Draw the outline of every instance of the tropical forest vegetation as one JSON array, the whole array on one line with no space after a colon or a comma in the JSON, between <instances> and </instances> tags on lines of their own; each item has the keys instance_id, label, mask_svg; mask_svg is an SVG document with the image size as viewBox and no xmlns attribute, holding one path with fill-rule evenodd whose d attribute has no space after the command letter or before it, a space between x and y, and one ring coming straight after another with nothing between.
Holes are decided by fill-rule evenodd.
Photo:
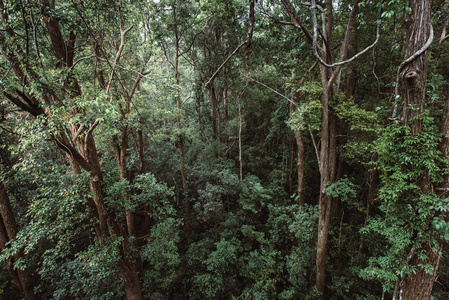
<instances>
[{"instance_id":1,"label":"tropical forest vegetation","mask_svg":"<svg viewBox=\"0 0 449 300\"><path fill-rule=\"evenodd\" d=\"M449 299L449 216L449 61L449 0L162 0L0 0L0 279L0 299L406 299Z\"/></svg>"}]
</instances>

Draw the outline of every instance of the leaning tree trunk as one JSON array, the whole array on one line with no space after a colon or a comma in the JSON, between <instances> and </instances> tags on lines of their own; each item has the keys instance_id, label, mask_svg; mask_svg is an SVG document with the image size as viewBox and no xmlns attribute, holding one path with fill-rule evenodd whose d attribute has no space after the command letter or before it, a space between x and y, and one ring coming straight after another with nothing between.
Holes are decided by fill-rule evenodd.
<instances>
[{"instance_id":1,"label":"leaning tree trunk","mask_svg":"<svg viewBox=\"0 0 449 300\"><path fill-rule=\"evenodd\" d=\"M420 120L415 118L424 112L425 102L425 87L428 67L427 50L402 68L400 75L401 95L403 102L403 108L401 121L404 125L409 126L413 135L419 134L422 130L422 124ZM400 299L418 299L425 300L430 299L433 286L436 279L436 274L439 265L440 257L438 250L433 249L431 245L424 245L419 249L413 251L409 264L416 266L416 272L406 275L401 286L400 295ZM412 11L407 28L407 43L405 57L410 57L419 51L426 43L430 39L431 23L431 0L410 0L409 5L412 9ZM431 193L429 180L425 178L418 183L423 192ZM433 268L433 272L429 273L424 270L420 265L425 265L430 264ZM427 259L423 260L418 257L418 252L423 252L427 255Z\"/></svg>"}]
</instances>

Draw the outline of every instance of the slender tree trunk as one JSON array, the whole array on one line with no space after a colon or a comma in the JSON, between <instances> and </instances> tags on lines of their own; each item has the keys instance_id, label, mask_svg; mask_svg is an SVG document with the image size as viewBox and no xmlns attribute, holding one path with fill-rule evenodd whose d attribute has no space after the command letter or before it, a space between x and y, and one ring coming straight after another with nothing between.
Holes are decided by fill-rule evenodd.
<instances>
[{"instance_id":1,"label":"slender tree trunk","mask_svg":"<svg viewBox=\"0 0 449 300\"><path fill-rule=\"evenodd\" d=\"M217 117L217 99L213 82L211 82L209 90L210 97L211 99L212 110L212 114L213 132L214 140L217 140L218 136Z\"/></svg>"},{"instance_id":2,"label":"slender tree trunk","mask_svg":"<svg viewBox=\"0 0 449 300\"><path fill-rule=\"evenodd\" d=\"M177 108L178 112L177 123L178 130L181 131L182 127L181 120L182 111L181 108L182 105L180 97L180 82L179 63L179 59L180 47L179 45L180 39L178 31L178 23L176 5L174 5L173 8L174 28L175 40L175 83L177 87L177 91L176 95L177 99ZM185 207L185 216L186 232L188 237L192 236L191 235L191 229L190 206L190 200L188 196L187 189L187 179L185 169L185 156L183 139L182 134L179 140L180 160L181 173L183 190Z\"/></svg>"},{"instance_id":3,"label":"slender tree trunk","mask_svg":"<svg viewBox=\"0 0 449 300\"><path fill-rule=\"evenodd\" d=\"M113 137L114 149L116 160L117 165L119 172L119 176L122 181L126 180L130 181L129 174L127 166L128 146L128 130L127 125L121 129L120 137L117 135ZM127 232L129 237L135 237L134 212L127 210L125 218L126 218ZM129 204L130 200L129 190L126 188L124 188L124 202Z\"/></svg>"},{"instance_id":4,"label":"slender tree trunk","mask_svg":"<svg viewBox=\"0 0 449 300\"><path fill-rule=\"evenodd\" d=\"M365 228L368 224L371 213L372 207L372 205L375 199L376 195L376 189L377 183L379 176L377 168L373 168L371 172L371 175L367 200L367 208L365 220L364 224ZM359 252L363 252L365 247L365 239L363 236L359 247ZM371 161L376 161L378 156L376 153Z\"/></svg>"},{"instance_id":5,"label":"slender tree trunk","mask_svg":"<svg viewBox=\"0 0 449 300\"><path fill-rule=\"evenodd\" d=\"M305 192L304 183L304 170L305 166L304 155L305 151L304 150L304 144L302 139L302 135L301 131L297 131L296 133L295 131L295 138L298 150L297 159L297 173L298 185L297 189L298 199L298 205L300 206L304 206L305 201L304 200L304 190Z\"/></svg>"},{"instance_id":6,"label":"slender tree trunk","mask_svg":"<svg viewBox=\"0 0 449 300\"><path fill-rule=\"evenodd\" d=\"M146 167L144 153L144 146L145 144L142 130L138 128L137 133L137 142L136 144L139 161L139 174L143 174L146 173ZM148 205L146 204L145 203L143 208L144 214L144 224L143 233L148 234L151 227L150 220Z\"/></svg>"},{"instance_id":7,"label":"slender tree trunk","mask_svg":"<svg viewBox=\"0 0 449 300\"><path fill-rule=\"evenodd\" d=\"M238 98L238 123L239 127L238 134L238 139L239 159L239 173L240 181L244 180L243 179L243 170L242 151L242 121L243 123L242 116L242 111L241 107L240 98Z\"/></svg>"},{"instance_id":8,"label":"slender tree trunk","mask_svg":"<svg viewBox=\"0 0 449 300\"><path fill-rule=\"evenodd\" d=\"M295 148L294 146L295 142L295 138L291 138L289 141L289 157L288 168L289 172L288 176L289 188L289 194L291 195L293 191L293 183L294 179L293 177L295 172L294 168L295 156L294 157L295 152Z\"/></svg>"},{"instance_id":9,"label":"slender tree trunk","mask_svg":"<svg viewBox=\"0 0 449 300\"><path fill-rule=\"evenodd\" d=\"M298 206L304 206L304 169L305 165L304 154L304 145L302 137L302 132L299 130L294 133L294 134L297 147L298 151L296 160L297 170L297 180L298 180L297 184ZM299 103L299 92L295 91L292 96L292 103L290 103L290 114L292 114L296 107L293 103Z\"/></svg>"}]
</instances>

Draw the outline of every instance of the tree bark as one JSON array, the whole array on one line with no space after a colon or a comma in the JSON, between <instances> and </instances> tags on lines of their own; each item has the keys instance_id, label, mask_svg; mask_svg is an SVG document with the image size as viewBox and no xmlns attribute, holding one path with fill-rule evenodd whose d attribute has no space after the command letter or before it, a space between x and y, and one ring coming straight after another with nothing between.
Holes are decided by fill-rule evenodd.
<instances>
[{"instance_id":1,"label":"tree bark","mask_svg":"<svg viewBox=\"0 0 449 300\"><path fill-rule=\"evenodd\" d=\"M425 87L427 76L427 54L427 50L402 68L400 76L401 95L403 100L402 123L409 126L413 135L421 132L421 120L412 120L424 112L425 91ZM407 25L407 42L405 54L406 58L410 57L423 47L428 40L431 23L431 1L409 0L409 6L413 9Z\"/></svg>"},{"instance_id":2,"label":"tree bark","mask_svg":"<svg viewBox=\"0 0 449 300\"><path fill-rule=\"evenodd\" d=\"M416 273L409 274L405 277L400 293L399 299L410 300L416 299L425 300L430 300L433 287L433 285L437 277L437 273L439 266L440 259L440 255L437 250L433 249L430 245L426 245L420 250L424 250L427 256L427 260L420 260L415 253L409 263L417 268ZM417 265L422 264L424 265L429 264L433 266L433 271L431 274L427 273L424 269Z\"/></svg>"},{"instance_id":3,"label":"tree bark","mask_svg":"<svg viewBox=\"0 0 449 300\"><path fill-rule=\"evenodd\" d=\"M304 206L304 169L305 165L304 154L304 145L302 137L302 132L299 130L294 133L297 149L297 156L296 160L297 172L297 184L298 206ZM293 103L299 103L299 92L295 91L292 96L292 103L290 103L290 114L292 114L296 107Z\"/></svg>"},{"instance_id":4,"label":"tree bark","mask_svg":"<svg viewBox=\"0 0 449 300\"><path fill-rule=\"evenodd\" d=\"M422 130L422 122L417 117L424 112L425 102L425 89L428 67L428 53L426 51L420 55L406 65L405 65L400 74L400 89L403 102L402 116L401 120L404 125L409 126L413 135L419 134ZM438 250L434 249L429 244L425 244L420 248L412 252L409 263L416 268L416 272L406 275L400 290L400 299L420 299L427 300L431 298L431 294L439 265L440 257ZM406 58L410 57L420 50L428 40L431 26L431 1L410 0L409 5L412 10L407 26L407 42L405 54ZM429 179L425 176L418 183L425 194L431 192ZM429 264L433 267L433 271L430 275L418 264ZM421 260L418 256L417 252L423 252L427 255L427 259ZM447 117L443 116L443 121Z\"/></svg>"},{"instance_id":5,"label":"tree bark","mask_svg":"<svg viewBox=\"0 0 449 300\"><path fill-rule=\"evenodd\" d=\"M18 232L18 227L13 213L11 207L10 200L5 187L2 181L0 181L0 214L1 218L0 223L0 246L2 251L6 249L8 242L15 240ZM34 291L34 285L35 285L33 277L26 269L22 270L23 269L14 268L14 262L23 257L23 252L21 250L11 258L7 259L5 263L8 271L17 287L21 290L25 297L25 298L30 300L39 299L38 295Z\"/></svg>"}]
</instances>

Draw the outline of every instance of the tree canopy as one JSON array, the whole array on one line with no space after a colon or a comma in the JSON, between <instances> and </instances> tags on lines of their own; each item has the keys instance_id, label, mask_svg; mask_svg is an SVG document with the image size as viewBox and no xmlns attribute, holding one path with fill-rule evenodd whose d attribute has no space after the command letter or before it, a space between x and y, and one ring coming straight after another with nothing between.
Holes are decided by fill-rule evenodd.
<instances>
[{"instance_id":1,"label":"tree canopy","mask_svg":"<svg viewBox=\"0 0 449 300\"><path fill-rule=\"evenodd\" d=\"M432 299L448 299L449 283L447 244L449 238L449 86L447 33L449 0L336 1L258 0L99 0L0 0L0 260L0 299Z\"/></svg>"}]
</instances>

